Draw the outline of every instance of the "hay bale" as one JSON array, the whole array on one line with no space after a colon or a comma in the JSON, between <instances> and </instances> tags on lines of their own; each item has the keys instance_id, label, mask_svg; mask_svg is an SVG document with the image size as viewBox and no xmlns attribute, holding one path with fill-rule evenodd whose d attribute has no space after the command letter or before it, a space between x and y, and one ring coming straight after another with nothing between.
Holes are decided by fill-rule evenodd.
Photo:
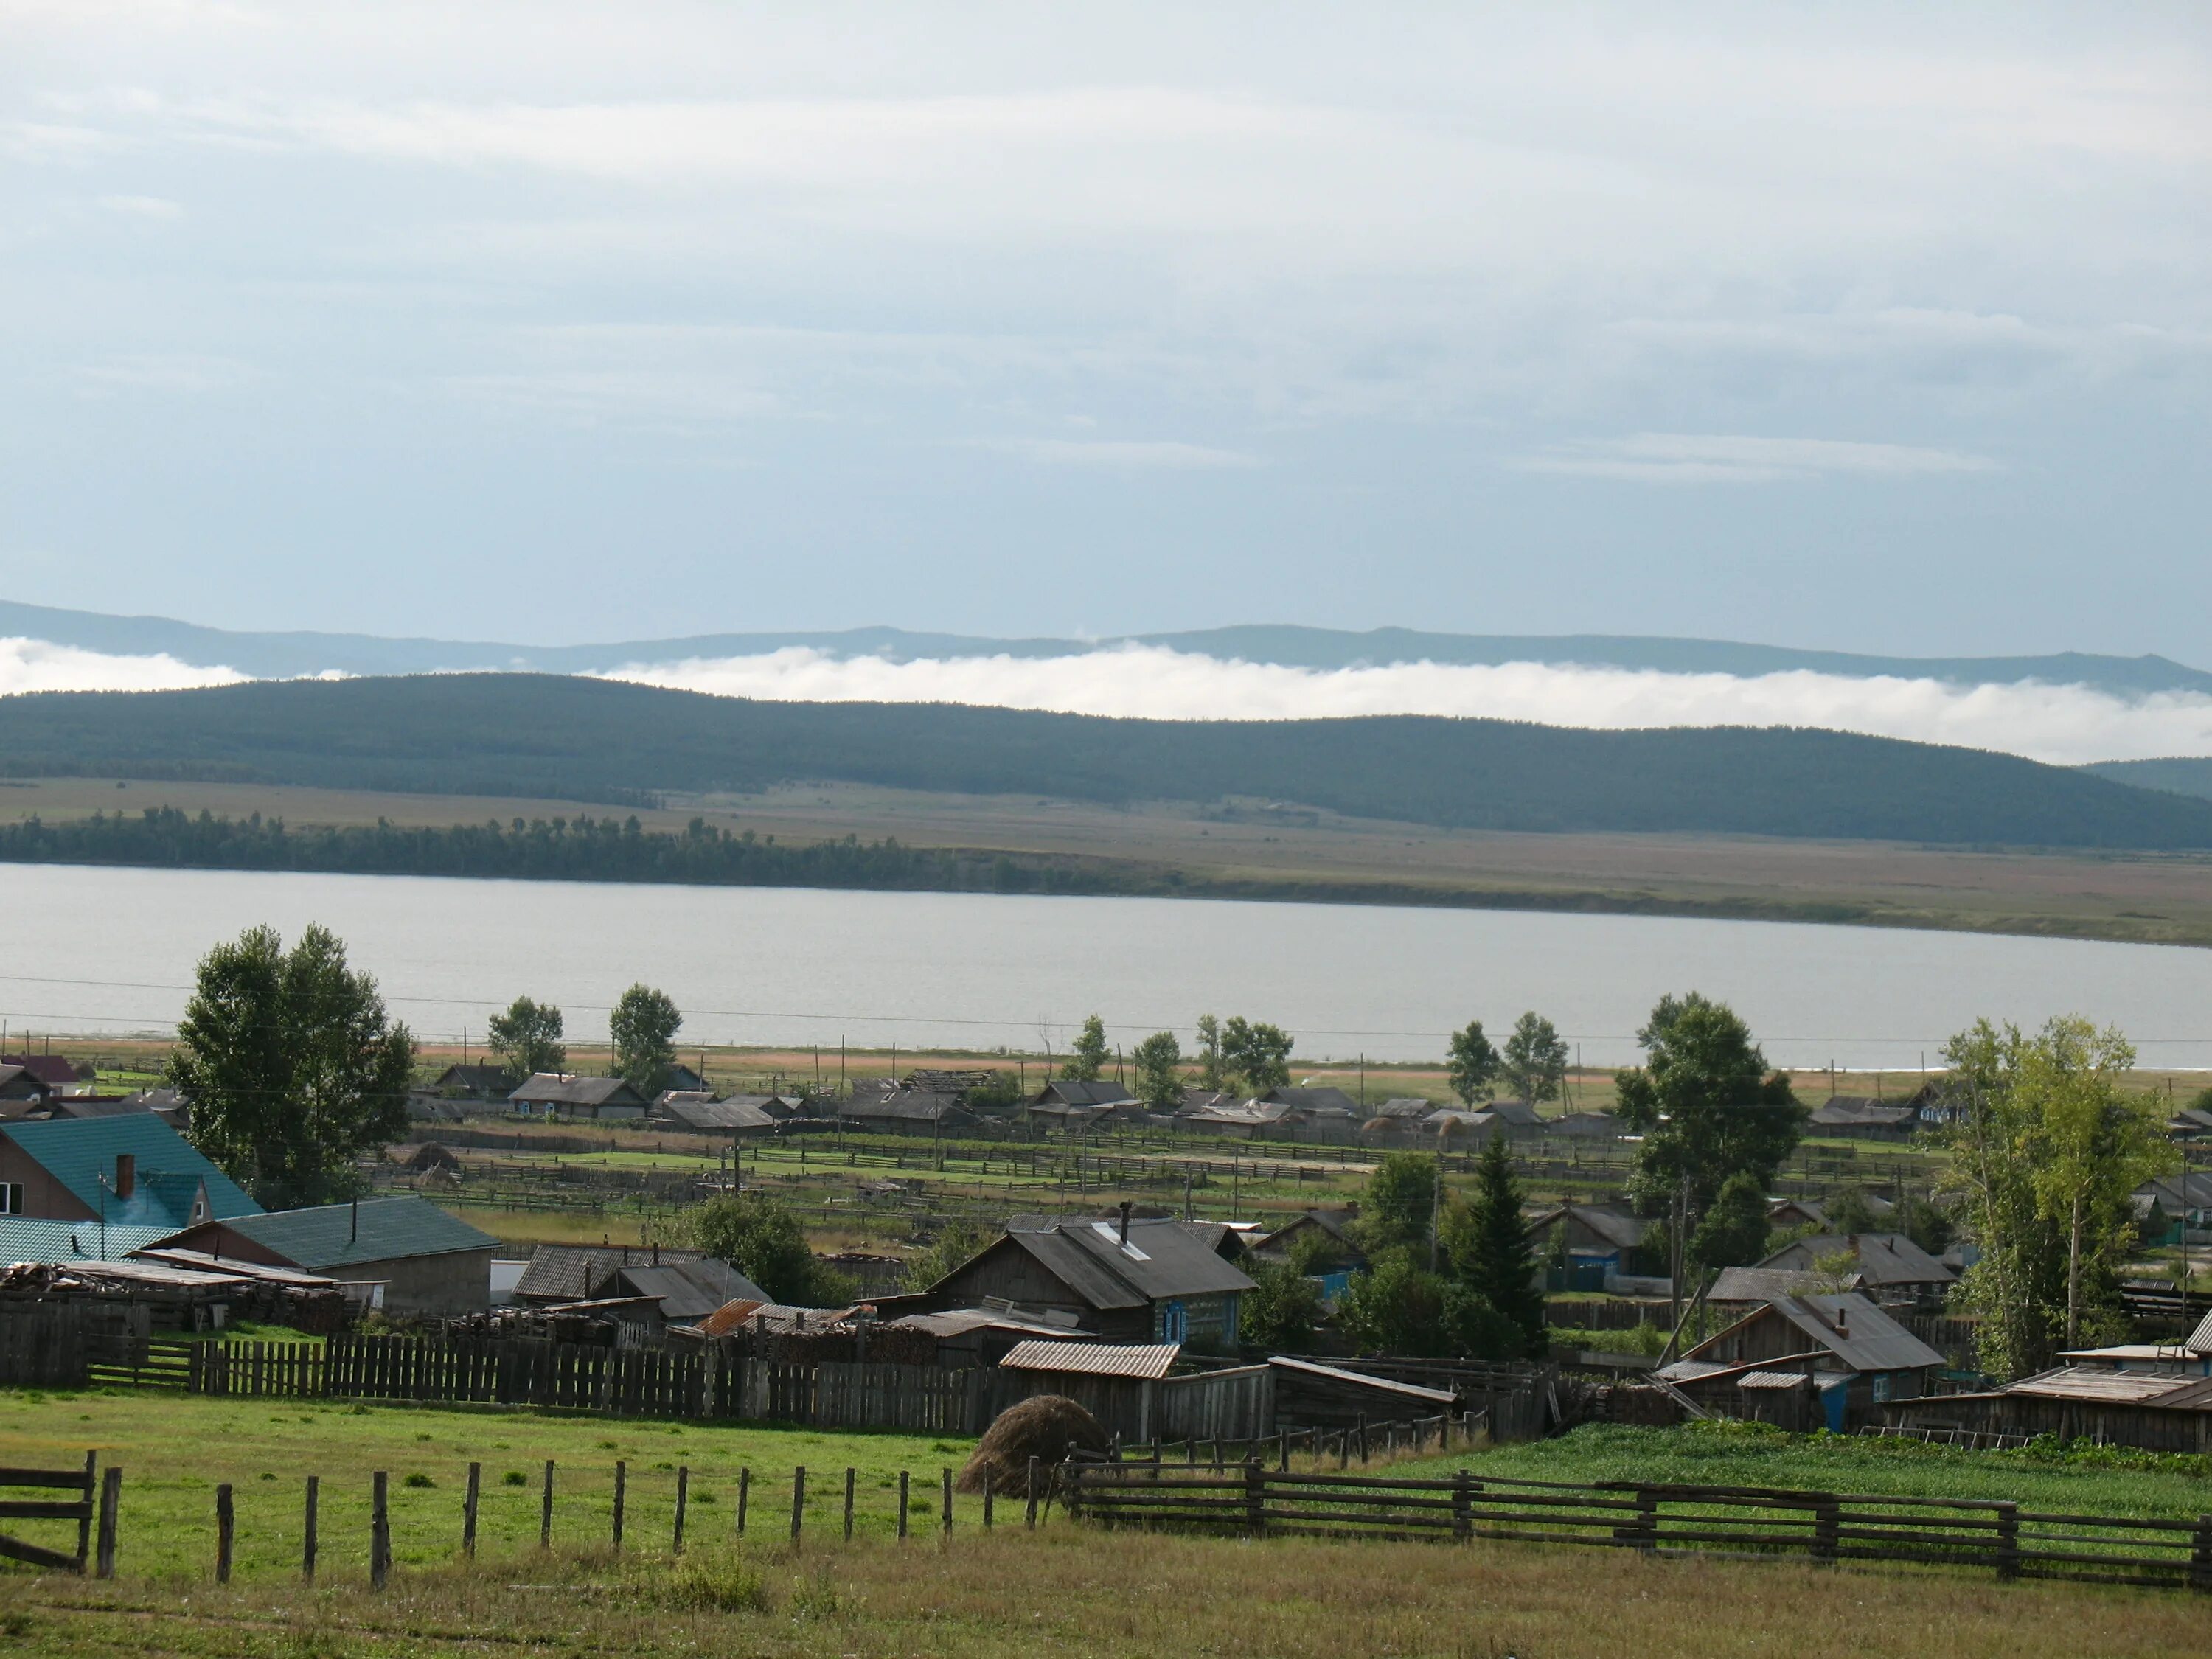
<instances>
[{"instance_id":1,"label":"hay bale","mask_svg":"<svg viewBox=\"0 0 2212 1659\"><path fill-rule=\"evenodd\" d=\"M1112 1442L1091 1413L1076 1401L1063 1395L1042 1395L1026 1399L1000 1414L988 1429L955 1483L958 1492L981 1494L987 1486L1002 1497L1026 1494L1029 1462L1033 1457L1048 1468L1062 1461L1073 1449L1103 1457L1110 1452Z\"/></svg>"}]
</instances>

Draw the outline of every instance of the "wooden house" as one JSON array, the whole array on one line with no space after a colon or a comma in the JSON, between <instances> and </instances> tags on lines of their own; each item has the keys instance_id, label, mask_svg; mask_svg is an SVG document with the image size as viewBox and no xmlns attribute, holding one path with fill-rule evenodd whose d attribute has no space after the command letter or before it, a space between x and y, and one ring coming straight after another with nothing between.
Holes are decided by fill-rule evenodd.
<instances>
[{"instance_id":1,"label":"wooden house","mask_svg":"<svg viewBox=\"0 0 2212 1659\"><path fill-rule=\"evenodd\" d=\"M1810 1271L1824 1261L1847 1261L1863 1291L1878 1302L1939 1304L1959 1276L1902 1233L1865 1233L1846 1235L1815 1235L1795 1240L1756 1264L1759 1267Z\"/></svg>"},{"instance_id":2,"label":"wooden house","mask_svg":"<svg viewBox=\"0 0 2212 1659\"><path fill-rule=\"evenodd\" d=\"M135 1111L115 1116L0 1123L0 1213L64 1220L159 1226L169 1230L210 1218L258 1213L259 1205L158 1115Z\"/></svg>"},{"instance_id":3,"label":"wooden house","mask_svg":"<svg viewBox=\"0 0 2212 1659\"><path fill-rule=\"evenodd\" d=\"M1644 1273L1664 1265L1652 1261L1644 1247L1652 1223L1620 1209L1596 1205L1565 1205L1537 1212L1528 1218L1530 1237L1540 1256L1565 1255L1567 1265L1551 1274L1560 1281L1547 1287L1556 1290L1604 1290L1607 1278Z\"/></svg>"},{"instance_id":4,"label":"wooden house","mask_svg":"<svg viewBox=\"0 0 2212 1659\"><path fill-rule=\"evenodd\" d=\"M837 1121L846 1127L894 1133L937 1135L973 1126L978 1120L955 1093L895 1086L857 1089L837 1106Z\"/></svg>"},{"instance_id":5,"label":"wooden house","mask_svg":"<svg viewBox=\"0 0 2212 1659\"><path fill-rule=\"evenodd\" d=\"M1887 1422L1908 1428L2029 1436L2050 1434L2065 1441L2084 1441L2165 1452L2212 1454L2212 1377L2111 1368L2104 1365L2065 1365L2034 1375L1993 1390L1932 1396L1893 1403L1887 1409Z\"/></svg>"},{"instance_id":6,"label":"wooden house","mask_svg":"<svg viewBox=\"0 0 2212 1659\"><path fill-rule=\"evenodd\" d=\"M648 1100L624 1079L540 1073L532 1076L507 1096L510 1110L515 1115L577 1121L603 1121L643 1120L648 1109Z\"/></svg>"},{"instance_id":7,"label":"wooden house","mask_svg":"<svg viewBox=\"0 0 2212 1659\"><path fill-rule=\"evenodd\" d=\"M1839 1433L1879 1419L1882 1406L1924 1394L1944 1364L1942 1356L1910 1333L1862 1294L1778 1297L1759 1305L1655 1375L1663 1381L1682 1387L1750 1370L1808 1372L1820 1389L1822 1425Z\"/></svg>"},{"instance_id":8,"label":"wooden house","mask_svg":"<svg viewBox=\"0 0 2212 1659\"><path fill-rule=\"evenodd\" d=\"M1806 1129L1808 1135L1884 1141L1908 1140L1920 1123L1920 1109L1910 1101L1889 1101L1871 1097L1838 1095L1832 1097L1811 1111Z\"/></svg>"},{"instance_id":9,"label":"wooden house","mask_svg":"<svg viewBox=\"0 0 2212 1659\"><path fill-rule=\"evenodd\" d=\"M418 1195L408 1194L206 1221L173 1234L152 1249L196 1251L210 1256L297 1270L369 1289L371 1303L394 1315L445 1316L483 1311L489 1306L491 1261L498 1243L492 1236L447 1213Z\"/></svg>"},{"instance_id":10,"label":"wooden house","mask_svg":"<svg viewBox=\"0 0 2212 1659\"><path fill-rule=\"evenodd\" d=\"M1082 1328L1115 1340L1183 1344L1215 1352L1235 1346L1243 1295L1254 1283L1224 1252L1237 1246L1223 1229L1168 1220L1131 1219L1126 1213L1116 1221L1042 1217L1016 1218L1005 1236L932 1285L925 1298L934 1308L975 1304L991 1297L1030 1310L1056 1310L1074 1315Z\"/></svg>"}]
</instances>

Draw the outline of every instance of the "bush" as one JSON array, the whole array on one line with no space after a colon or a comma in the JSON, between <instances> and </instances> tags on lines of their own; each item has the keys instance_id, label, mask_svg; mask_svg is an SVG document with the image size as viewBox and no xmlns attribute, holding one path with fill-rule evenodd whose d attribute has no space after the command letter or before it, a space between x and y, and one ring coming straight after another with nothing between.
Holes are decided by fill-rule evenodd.
<instances>
[{"instance_id":1,"label":"bush","mask_svg":"<svg viewBox=\"0 0 2212 1659\"><path fill-rule=\"evenodd\" d=\"M759 1572L740 1562L692 1558L659 1580L659 1598L670 1606L693 1610L731 1613L766 1611L769 1600Z\"/></svg>"}]
</instances>

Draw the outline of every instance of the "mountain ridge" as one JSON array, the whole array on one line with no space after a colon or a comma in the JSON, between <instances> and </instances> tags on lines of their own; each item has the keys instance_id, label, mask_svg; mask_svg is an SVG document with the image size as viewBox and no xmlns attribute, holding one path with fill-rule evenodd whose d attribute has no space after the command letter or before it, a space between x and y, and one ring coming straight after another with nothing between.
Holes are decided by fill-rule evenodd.
<instances>
[{"instance_id":1,"label":"mountain ridge","mask_svg":"<svg viewBox=\"0 0 2212 1659\"><path fill-rule=\"evenodd\" d=\"M1848 653L1723 641L1619 635L1492 635L1431 632L1392 627L1356 632L1290 624L1251 624L1090 640L1044 636L1004 639L890 628L717 633L659 639L551 647L330 632L227 630L156 617L123 617L0 600L0 637L22 637L113 654L166 654L198 668L224 666L256 678L298 678L332 672L368 676L459 671L580 673L700 658L748 656L799 647L841 657L879 656L897 661L1003 655L1034 659L1083 654L1130 645L1159 646L1197 654L1317 670L1423 661L1468 666L1528 662L1676 673L1759 674L1804 672L1859 678L1928 678L1959 684L2022 683L2084 684L2127 698L2176 691L2212 695L2212 673L2153 653L2133 658L2070 652L2037 655L1917 657Z\"/></svg>"}]
</instances>

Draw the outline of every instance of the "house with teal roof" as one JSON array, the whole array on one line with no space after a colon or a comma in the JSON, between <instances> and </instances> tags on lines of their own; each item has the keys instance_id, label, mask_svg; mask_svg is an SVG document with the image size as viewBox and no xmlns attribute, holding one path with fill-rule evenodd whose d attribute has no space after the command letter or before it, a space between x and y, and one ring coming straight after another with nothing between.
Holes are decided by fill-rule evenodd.
<instances>
[{"instance_id":1,"label":"house with teal roof","mask_svg":"<svg viewBox=\"0 0 2212 1659\"><path fill-rule=\"evenodd\" d=\"M175 1231L206 1221L260 1214L262 1206L168 1124L149 1112L95 1118L0 1122L0 1216Z\"/></svg>"}]
</instances>

